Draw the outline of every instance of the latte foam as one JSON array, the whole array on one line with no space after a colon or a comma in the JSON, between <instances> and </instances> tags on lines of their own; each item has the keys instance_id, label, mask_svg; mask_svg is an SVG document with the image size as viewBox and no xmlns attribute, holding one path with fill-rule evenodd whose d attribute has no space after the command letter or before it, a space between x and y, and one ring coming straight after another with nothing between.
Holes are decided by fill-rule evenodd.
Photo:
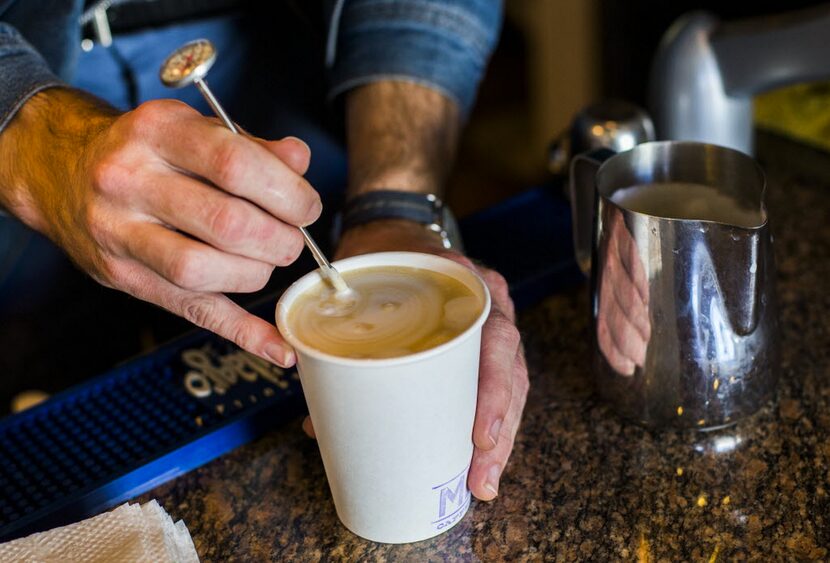
<instances>
[{"instance_id":1,"label":"latte foam","mask_svg":"<svg viewBox=\"0 0 830 563\"><path fill-rule=\"evenodd\" d=\"M288 325L297 338L309 346L332 355L353 358L387 358L403 356L432 348L449 341L470 327L481 313L484 302L465 285L449 276L419 268L382 266L359 269L342 273L343 277L356 296L353 306L346 308L338 305L333 289L322 281L301 295L292 305L288 315Z\"/></svg>"}]
</instances>

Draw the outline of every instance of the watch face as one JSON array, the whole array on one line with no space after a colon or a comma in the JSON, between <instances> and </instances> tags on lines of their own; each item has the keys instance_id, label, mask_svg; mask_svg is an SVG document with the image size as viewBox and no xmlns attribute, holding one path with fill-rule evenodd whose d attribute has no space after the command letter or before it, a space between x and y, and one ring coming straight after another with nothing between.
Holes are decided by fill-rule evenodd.
<instances>
[{"instance_id":1,"label":"watch face","mask_svg":"<svg viewBox=\"0 0 830 563\"><path fill-rule=\"evenodd\" d=\"M185 86L205 76L216 59L216 49L210 41L205 39L199 39L185 44L170 55L162 65L159 74L161 80L166 86L177 88Z\"/></svg>"}]
</instances>

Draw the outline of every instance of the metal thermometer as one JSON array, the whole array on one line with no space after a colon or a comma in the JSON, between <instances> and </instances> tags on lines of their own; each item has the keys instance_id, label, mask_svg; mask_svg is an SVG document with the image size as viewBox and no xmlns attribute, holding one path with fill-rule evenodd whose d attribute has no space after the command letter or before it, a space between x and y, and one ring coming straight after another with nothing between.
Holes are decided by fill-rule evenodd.
<instances>
[{"instance_id":1,"label":"metal thermometer","mask_svg":"<svg viewBox=\"0 0 830 563\"><path fill-rule=\"evenodd\" d=\"M238 134L238 130L211 91L204 79L217 58L217 52L213 44L208 39L198 39L185 44L169 55L160 68L159 76L162 83L166 86L173 88L182 88L194 83L215 113L233 133ZM331 284L337 293L351 291L337 270L332 266L308 232L304 227L299 227L306 244L320 268L324 276Z\"/></svg>"}]
</instances>

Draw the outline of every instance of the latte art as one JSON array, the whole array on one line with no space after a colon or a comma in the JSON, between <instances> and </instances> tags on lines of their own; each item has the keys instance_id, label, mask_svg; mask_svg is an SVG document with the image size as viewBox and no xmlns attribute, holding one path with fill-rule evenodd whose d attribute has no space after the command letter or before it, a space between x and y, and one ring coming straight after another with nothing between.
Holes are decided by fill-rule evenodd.
<instances>
[{"instance_id":1,"label":"latte art","mask_svg":"<svg viewBox=\"0 0 830 563\"><path fill-rule=\"evenodd\" d=\"M481 312L484 303L466 285L446 275L416 268L402 267L371 267L343 273L344 278L356 296L354 303L345 309L338 305L333 290L323 283L318 284L298 298L291 308L288 319L289 326L299 339L308 345L321 351L342 357L361 358L386 358L403 356L432 348L450 340L471 326Z\"/></svg>"}]
</instances>

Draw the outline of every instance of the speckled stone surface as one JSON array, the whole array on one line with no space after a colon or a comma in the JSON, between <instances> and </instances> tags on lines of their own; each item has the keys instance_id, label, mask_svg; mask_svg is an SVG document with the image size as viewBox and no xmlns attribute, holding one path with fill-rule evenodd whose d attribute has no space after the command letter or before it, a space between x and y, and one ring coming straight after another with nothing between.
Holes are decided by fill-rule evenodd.
<instances>
[{"instance_id":1,"label":"speckled stone surface","mask_svg":"<svg viewBox=\"0 0 830 563\"><path fill-rule=\"evenodd\" d=\"M523 424L496 501L489 503L474 502L467 516L451 531L433 540L401 546L374 544L349 533L337 520L316 444L304 436L297 421L141 497L158 499L173 517L185 519L202 561L449 561L453 560L510 561L769 561L828 560L830 553L830 270L830 157L775 138L765 138L759 153L771 183L768 203L776 245L782 327L782 375L777 400L735 427L715 433L651 432L618 419L593 393L588 364L587 291L583 288L550 298L522 316L520 324L526 339L532 386Z\"/></svg>"}]
</instances>

